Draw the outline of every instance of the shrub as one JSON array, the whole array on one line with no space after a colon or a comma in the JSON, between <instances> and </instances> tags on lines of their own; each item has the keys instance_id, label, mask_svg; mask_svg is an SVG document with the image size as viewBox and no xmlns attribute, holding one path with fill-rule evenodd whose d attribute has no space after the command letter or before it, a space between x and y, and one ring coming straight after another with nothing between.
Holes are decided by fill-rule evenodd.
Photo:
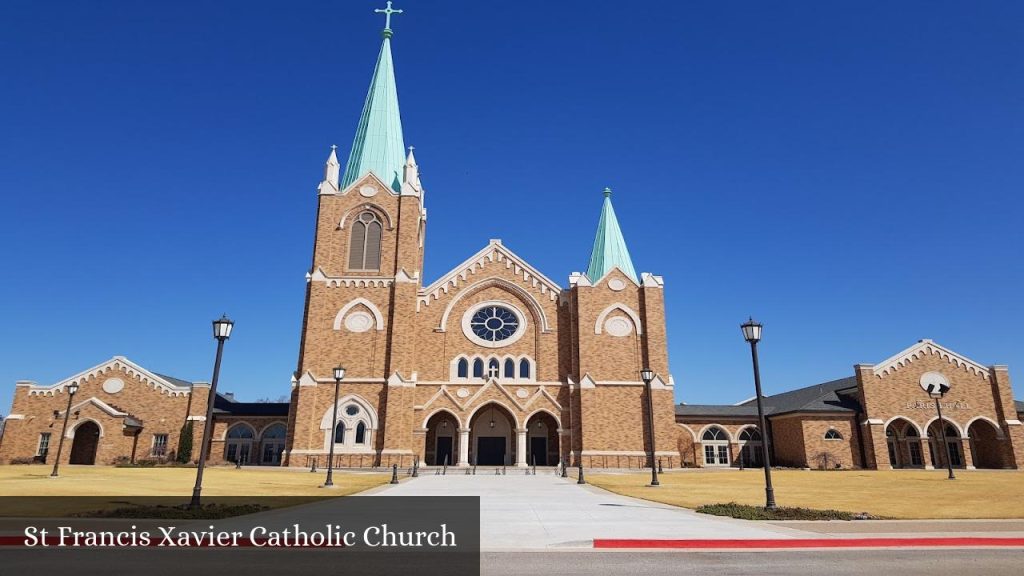
<instances>
[{"instance_id":1,"label":"shrub","mask_svg":"<svg viewBox=\"0 0 1024 576\"><path fill-rule=\"evenodd\" d=\"M716 504L704 505L697 508L695 512L748 520L844 520L867 519L879 519L867 513L853 513L834 510L819 510L806 508L780 507L773 510L758 506L743 505L733 502L725 504Z\"/></svg>"},{"instance_id":2,"label":"shrub","mask_svg":"<svg viewBox=\"0 0 1024 576\"><path fill-rule=\"evenodd\" d=\"M37 463L43 464L44 462L33 457L17 457L11 459L9 463L12 465L27 465Z\"/></svg>"},{"instance_id":3,"label":"shrub","mask_svg":"<svg viewBox=\"0 0 1024 576\"><path fill-rule=\"evenodd\" d=\"M187 506L142 505L90 511L72 514L71 517L100 518L169 519L221 519L250 514L267 510L268 506L253 504L231 505L214 503L204 505L198 509L193 509Z\"/></svg>"},{"instance_id":4,"label":"shrub","mask_svg":"<svg viewBox=\"0 0 1024 576\"><path fill-rule=\"evenodd\" d=\"M187 421L182 428L180 435L176 460L182 464L187 464L191 460L193 447L193 421Z\"/></svg>"}]
</instances>

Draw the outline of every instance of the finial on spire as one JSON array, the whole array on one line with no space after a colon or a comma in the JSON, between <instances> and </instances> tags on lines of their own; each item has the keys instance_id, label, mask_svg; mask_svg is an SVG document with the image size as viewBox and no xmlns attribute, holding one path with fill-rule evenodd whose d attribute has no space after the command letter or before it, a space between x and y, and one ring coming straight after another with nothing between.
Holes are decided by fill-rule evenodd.
<instances>
[{"instance_id":1,"label":"finial on spire","mask_svg":"<svg viewBox=\"0 0 1024 576\"><path fill-rule=\"evenodd\" d=\"M390 26L390 22L392 14L400 14L404 11L400 9L392 9L392 1L388 0L385 9L375 9L375 13L381 13L385 14L385 27L382 33L385 38L390 38L392 35L392 31Z\"/></svg>"},{"instance_id":2,"label":"finial on spire","mask_svg":"<svg viewBox=\"0 0 1024 576\"><path fill-rule=\"evenodd\" d=\"M607 198L611 196L612 195L612 191L610 187L606 187L603 192L604 197Z\"/></svg>"}]
</instances>

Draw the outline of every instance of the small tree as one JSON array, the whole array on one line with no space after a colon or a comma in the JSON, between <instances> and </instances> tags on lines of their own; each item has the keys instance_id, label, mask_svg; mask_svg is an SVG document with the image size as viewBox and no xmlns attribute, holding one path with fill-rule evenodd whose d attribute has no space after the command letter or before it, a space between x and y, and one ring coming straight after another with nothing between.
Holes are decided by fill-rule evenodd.
<instances>
[{"instance_id":1,"label":"small tree","mask_svg":"<svg viewBox=\"0 0 1024 576\"><path fill-rule=\"evenodd\" d=\"M178 444L177 459L178 463L186 464L190 462L192 454L193 442L193 421L186 422L182 428Z\"/></svg>"}]
</instances>

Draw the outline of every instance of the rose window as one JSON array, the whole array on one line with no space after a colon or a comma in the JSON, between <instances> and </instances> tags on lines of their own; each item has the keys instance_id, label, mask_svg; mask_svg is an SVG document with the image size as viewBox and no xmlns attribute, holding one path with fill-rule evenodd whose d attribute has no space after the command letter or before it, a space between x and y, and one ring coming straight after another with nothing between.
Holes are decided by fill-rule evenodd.
<instances>
[{"instance_id":1,"label":"rose window","mask_svg":"<svg viewBox=\"0 0 1024 576\"><path fill-rule=\"evenodd\" d=\"M493 305L483 307L474 313L470 321L470 327L475 335L483 340L491 342L499 342L507 339L516 333L519 327L519 318L508 308Z\"/></svg>"}]
</instances>

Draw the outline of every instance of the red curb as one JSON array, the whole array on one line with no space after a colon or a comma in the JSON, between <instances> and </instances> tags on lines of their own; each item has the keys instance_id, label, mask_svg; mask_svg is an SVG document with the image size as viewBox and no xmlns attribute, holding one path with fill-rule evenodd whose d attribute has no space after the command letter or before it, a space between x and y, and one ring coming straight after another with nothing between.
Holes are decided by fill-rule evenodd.
<instances>
[{"instance_id":1,"label":"red curb","mask_svg":"<svg viewBox=\"0 0 1024 576\"><path fill-rule=\"evenodd\" d=\"M805 548L892 548L915 547L1024 547L1024 538L960 537L933 537L929 538L889 538L783 539L677 540L633 539L594 539L593 548L611 549L634 548L683 549L782 549Z\"/></svg>"}]
</instances>

